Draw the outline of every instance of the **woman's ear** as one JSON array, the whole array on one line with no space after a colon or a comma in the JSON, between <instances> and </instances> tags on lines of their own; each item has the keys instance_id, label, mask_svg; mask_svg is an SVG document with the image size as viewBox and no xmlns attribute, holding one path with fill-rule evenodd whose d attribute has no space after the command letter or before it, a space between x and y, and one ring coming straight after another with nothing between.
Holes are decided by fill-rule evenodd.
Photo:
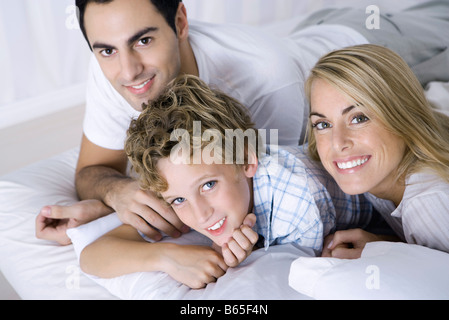
<instances>
[{"instance_id":1,"label":"woman's ear","mask_svg":"<svg viewBox=\"0 0 449 320\"><path fill-rule=\"evenodd\" d=\"M257 155L253 152L249 152L248 155L248 162L244 167L244 172L247 178L253 178L255 175L257 171L258 167L258 160Z\"/></svg>"}]
</instances>

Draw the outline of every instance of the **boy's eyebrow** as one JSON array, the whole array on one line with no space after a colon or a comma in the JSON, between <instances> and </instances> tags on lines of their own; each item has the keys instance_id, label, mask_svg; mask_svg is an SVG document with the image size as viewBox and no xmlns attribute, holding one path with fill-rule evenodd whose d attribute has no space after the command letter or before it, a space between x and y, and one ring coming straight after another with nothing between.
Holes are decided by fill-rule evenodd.
<instances>
[{"instance_id":1,"label":"boy's eyebrow","mask_svg":"<svg viewBox=\"0 0 449 320\"><path fill-rule=\"evenodd\" d=\"M156 27L147 27L137 32L128 39L127 42L128 46L131 46L134 42L138 40L144 35L148 33L157 31L159 29ZM115 46L100 42L95 42L92 46L93 49L116 49L116 47Z\"/></svg>"},{"instance_id":2,"label":"boy's eyebrow","mask_svg":"<svg viewBox=\"0 0 449 320\"><path fill-rule=\"evenodd\" d=\"M189 186L189 187L197 185L201 181L206 181L214 177L214 176L209 174L205 174L192 182ZM179 198L179 196L176 196L171 195L167 196L163 196L164 200L169 203L173 200Z\"/></svg>"}]
</instances>

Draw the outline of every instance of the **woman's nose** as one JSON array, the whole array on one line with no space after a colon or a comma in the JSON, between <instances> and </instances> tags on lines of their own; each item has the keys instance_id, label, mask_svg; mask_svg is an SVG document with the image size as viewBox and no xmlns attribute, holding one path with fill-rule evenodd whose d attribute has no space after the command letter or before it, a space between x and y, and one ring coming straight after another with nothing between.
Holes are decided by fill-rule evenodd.
<instances>
[{"instance_id":1,"label":"woman's nose","mask_svg":"<svg viewBox=\"0 0 449 320\"><path fill-rule=\"evenodd\" d=\"M333 148L337 151L343 151L348 148L352 146L352 142L351 133L349 129L344 126L335 126L332 130L332 142Z\"/></svg>"}]
</instances>

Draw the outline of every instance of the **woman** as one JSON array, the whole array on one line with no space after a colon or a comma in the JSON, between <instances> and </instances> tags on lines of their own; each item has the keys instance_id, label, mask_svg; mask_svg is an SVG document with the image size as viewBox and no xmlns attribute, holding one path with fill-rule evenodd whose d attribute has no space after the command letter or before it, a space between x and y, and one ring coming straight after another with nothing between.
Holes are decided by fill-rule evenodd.
<instances>
[{"instance_id":1,"label":"woman","mask_svg":"<svg viewBox=\"0 0 449 320\"><path fill-rule=\"evenodd\" d=\"M306 83L306 93L311 104L309 127L309 152L312 158L320 161L342 189L349 194L365 193L376 209L385 219L401 240L449 252L449 117L432 110L417 79L406 63L395 53L383 47L372 45L362 45L339 50L322 57L313 69ZM360 230L338 231L326 239L323 255L344 258L357 258L368 241L393 240L389 237L376 235Z\"/></svg>"}]
</instances>

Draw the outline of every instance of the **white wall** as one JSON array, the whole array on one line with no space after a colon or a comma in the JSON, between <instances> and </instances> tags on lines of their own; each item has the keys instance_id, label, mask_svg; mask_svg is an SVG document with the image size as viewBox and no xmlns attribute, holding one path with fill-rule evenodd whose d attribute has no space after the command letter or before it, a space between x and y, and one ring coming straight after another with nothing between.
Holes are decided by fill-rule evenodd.
<instances>
[{"instance_id":1,"label":"white wall","mask_svg":"<svg viewBox=\"0 0 449 320\"><path fill-rule=\"evenodd\" d=\"M85 81L88 60L90 52L75 22L74 0L0 0L0 129L46 115L82 103L84 94L82 86Z\"/></svg>"},{"instance_id":2,"label":"white wall","mask_svg":"<svg viewBox=\"0 0 449 320\"><path fill-rule=\"evenodd\" d=\"M76 20L74 0L0 0L0 129L79 105L84 101L84 86L90 52L80 31ZM184 0L189 18L218 23L227 22L260 25L300 16L319 8L333 6L366 6L374 3L385 4L385 8L392 9L419 2L420 0L391 1L387 0L232 0Z\"/></svg>"}]
</instances>

